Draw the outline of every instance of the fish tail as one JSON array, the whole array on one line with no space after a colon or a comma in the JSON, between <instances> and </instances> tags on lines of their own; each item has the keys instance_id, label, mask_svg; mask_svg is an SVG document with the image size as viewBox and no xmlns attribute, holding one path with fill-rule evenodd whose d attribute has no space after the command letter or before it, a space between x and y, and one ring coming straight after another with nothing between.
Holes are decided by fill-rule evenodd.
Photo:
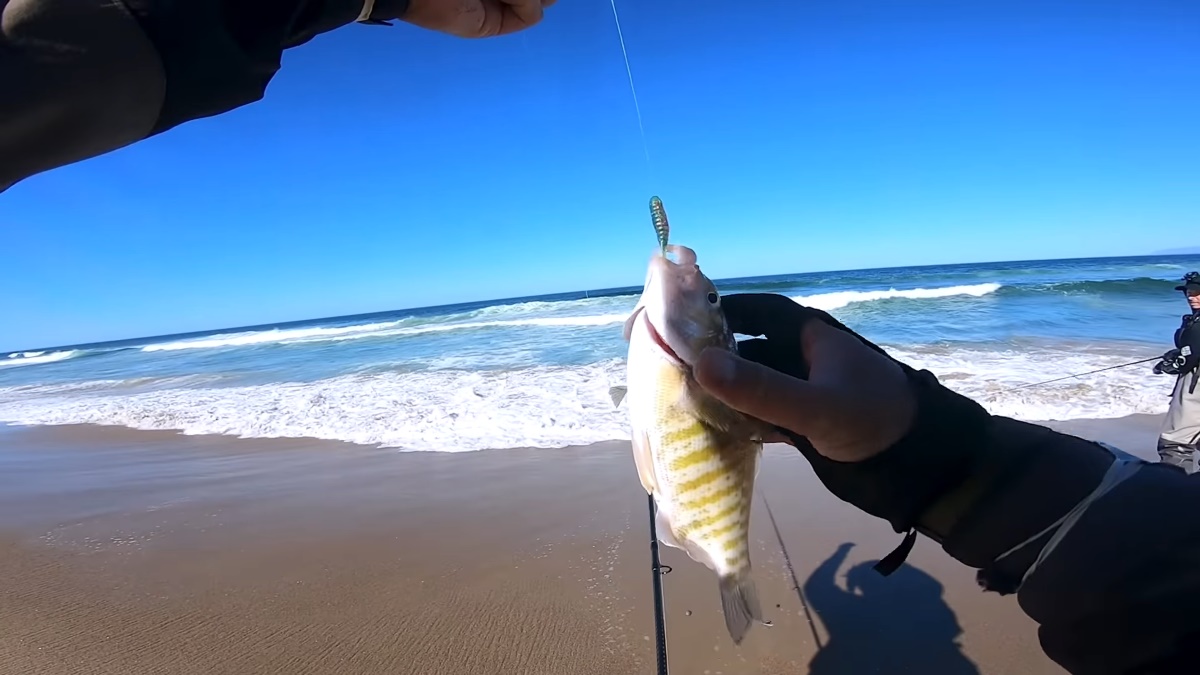
<instances>
[{"instance_id":1,"label":"fish tail","mask_svg":"<svg viewBox=\"0 0 1200 675\"><path fill-rule=\"evenodd\" d=\"M742 642L753 621L762 622L762 613L755 584L751 576L749 568L718 578L723 612L727 628L735 645Z\"/></svg>"}]
</instances>

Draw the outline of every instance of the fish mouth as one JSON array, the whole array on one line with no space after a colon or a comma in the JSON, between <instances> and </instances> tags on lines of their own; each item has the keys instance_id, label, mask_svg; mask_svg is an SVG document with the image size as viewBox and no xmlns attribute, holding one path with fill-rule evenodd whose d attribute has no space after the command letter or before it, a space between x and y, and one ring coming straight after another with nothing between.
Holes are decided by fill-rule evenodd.
<instances>
[{"instance_id":1,"label":"fish mouth","mask_svg":"<svg viewBox=\"0 0 1200 675\"><path fill-rule=\"evenodd\" d=\"M638 310L643 313L640 318L645 324L649 335L651 339L663 352L670 360L681 366L687 367L688 365L668 343L654 326L644 311L644 307Z\"/></svg>"}]
</instances>

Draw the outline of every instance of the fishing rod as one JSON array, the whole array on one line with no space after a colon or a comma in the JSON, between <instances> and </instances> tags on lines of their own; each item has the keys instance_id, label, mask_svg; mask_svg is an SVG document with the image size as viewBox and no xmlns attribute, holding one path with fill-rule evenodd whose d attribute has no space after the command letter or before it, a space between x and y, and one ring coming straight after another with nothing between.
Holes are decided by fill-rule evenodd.
<instances>
[{"instance_id":1,"label":"fishing rod","mask_svg":"<svg viewBox=\"0 0 1200 675\"><path fill-rule=\"evenodd\" d=\"M1160 360L1162 356L1156 356L1148 358L1080 373L1073 374L1049 380L1021 385L984 395L987 396L994 396L1007 393L1018 390L1052 383L1064 380L1126 367L1147 363L1153 361Z\"/></svg>"},{"instance_id":2,"label":"fishing rod","mask_svg":"<svg viewBox=\"0 0 1200 675\"><path fill-rule=\"evenodd\" d=\"M656 505L653 495L649 493L648 500L651 562L653 586L655 621L657 670L658 675L669 675L668 668L665 616L665 606L662 577L671 571L671 567L662 565L660 559L656 523ZM610 0L617 35L628 78L646 163L648 183L653 180L653 170L641 112L627 49L625 43L615 0Z\"/></svg>"},{"instance_id":3,"label":"fishing rod","mask_svg":"<svg viewBox=\"0 0 1200 675\"><path fill-rule=\"evenodd\" d=\"M661 577L671 571L672 567L661 565L656 527L656 504L652 495L648 495L650 527L650 547L651 553L655 611L656 651L658 675L668 675L667 646L665 628L665 604Z\"/></svg>"}]
</instances>

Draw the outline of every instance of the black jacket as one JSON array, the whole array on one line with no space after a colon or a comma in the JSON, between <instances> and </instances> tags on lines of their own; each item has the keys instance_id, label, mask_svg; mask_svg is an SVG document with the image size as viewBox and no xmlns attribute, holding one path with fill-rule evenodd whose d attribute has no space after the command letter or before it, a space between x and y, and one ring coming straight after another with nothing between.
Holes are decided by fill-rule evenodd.
<instances>
[{"instance_id":1,"label":"black jacket","mask_svg":"<svg viewBox=\"0 0 1200 675\"><path fill-rule=\"evenodd\" d=\"M1134 460L1140 469L1089 507L1053 551L1021 586L1021 579L1047 541L1056 534L1053 525L1096 489L1114 461L1114 454L1101 445L1038 425L986 414L979 405L947 389L928 372L908 369L919 397L917 422L907 437L872 460L855 485L870 485L870 494L838 495L890 521L897 533L913 529L933 538L955 559L979 570L979 581L984 590L1015 594L1023 611L1040 624L1039 635L1045 653L1073 674L1200 673L1200 514L1200 473L1189 475L1177 467ZM997 563L997 557L1048 528L1052 529Z\"/></svg>"},{"instance_id":2,"label":"black jacket","mask_svg":"<svg viewBox=\"0 0 1200 675\"><path fill-rule=\"evenodd\" d=\"M0 191L31 175L118 149L191 120L219 114L259 100L279 67L283 50L306 43L319 34L355 22L382 24L405 13L406 0L0 0Z\"/></svg>"},{"instance_id":3,"label":"black jacket","mask_svg":"<svg viewBox=\"0 0 1200 675\"><path fill-rule=\"evenodd\" d=\"M1200 313L1193 313L1182 317L1181 326L1174 332L1174 341L1176 348L1182 350L1186 347L1190 353L1184 356L1183 367L1178 371L1184 373L1192 372L1200 363Z\"/></svg>"}]
</instances>

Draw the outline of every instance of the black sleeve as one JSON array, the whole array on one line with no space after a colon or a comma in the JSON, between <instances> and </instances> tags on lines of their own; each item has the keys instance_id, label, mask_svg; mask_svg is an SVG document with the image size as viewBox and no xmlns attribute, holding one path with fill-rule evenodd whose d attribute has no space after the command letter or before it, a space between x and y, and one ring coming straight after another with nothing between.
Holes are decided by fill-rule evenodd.
<instances>
[{"instance_id":1,"label":"black sleeve","mask_svg":"<svg viewBox=\"0 0 1200 675\"><path fill-rule=\"evenodd\" d=\"M1177 345L1180 349L1187 348L1191 351L1185 358L1181 372L1190 372L1200 364L1200 321L1196 321L1191 323L1182 329L1176 339Z\"/></svg>"},{"instance_id":2,"label":"black sleeve","mask_svg":"<svg viewBox=\"0 0 1200 675\"><path fill-rule=\"evenodd\" d=\"M989 414L980 404L945 387L928 370L915 370L828 315L776 294L731 294L724 305L732 329L747 336L764 335L738 343L739 354L797 378L809 376L801 338L804 322L817 319L857 337L864 345L895 362L905 374L917 408L909 432L890 447L866 460L845 463L824 457L802 436L778 427L808 460L820 481L835 495L907 534L899 548L875 566L886 575L902 561L919 531L939 543L948 554L976 570L982 588L1003 594L1015 593L1023 610L1038 623L1042 646L1050 657L1073 673L1197 673L1195 649L1200 642L1200 474L1187 475L1179 467L1141 461L1115 449L1039 426ZM870 409L863 411L864 425L873 418Z\"/></svg>"},{"instance_id":3,"label":"black sleeve","mask_svg":"<svg viewBox=\"0 0 1200 675\"><path fill-rule=\"evenodd\" d=\"M382 23L404 14L408 0L64 0L11 0L0 6L0 93L0 191L34 174L117 149L190 120L219 114L259 100L279 67L282 51L311 40L314 36L353 22Z\"/></svg>"},{"instance_id":4,"label":"black sleeve","mask_svg":"<svg viewBox=\"0 0 1200 675\"><path fill-rule=\"evenodd\" d=\"M1072 673L1195 673L1195 650L1200 630L1200 474L1187 475L1177 467L1138 461L1138 470L1090 506L1039 566L1022 582L1023 577L1056 529L1053 525L1093 492L1114 462L1114 453L1099 444L1032 424L990 415L976 419L960 438L977 441L965 453L970 459L966 477L924 510L915 527L940 542L949 555L978 570L982 588L1004 594L1015 592L1024 612L1039 623L1040 641L1047 655ZM945 451L932 445L955 442L935 433L930 427L956 424L937 411L963 405L967 399L938 386L939 390L924 397L912 435L935 440L920 448L903 440L880 457L898 467L887 455L897 450L934 458ZM1029 543L1007 556L1002 555L1030 539Z\"/></svg>"}]
</instances>

